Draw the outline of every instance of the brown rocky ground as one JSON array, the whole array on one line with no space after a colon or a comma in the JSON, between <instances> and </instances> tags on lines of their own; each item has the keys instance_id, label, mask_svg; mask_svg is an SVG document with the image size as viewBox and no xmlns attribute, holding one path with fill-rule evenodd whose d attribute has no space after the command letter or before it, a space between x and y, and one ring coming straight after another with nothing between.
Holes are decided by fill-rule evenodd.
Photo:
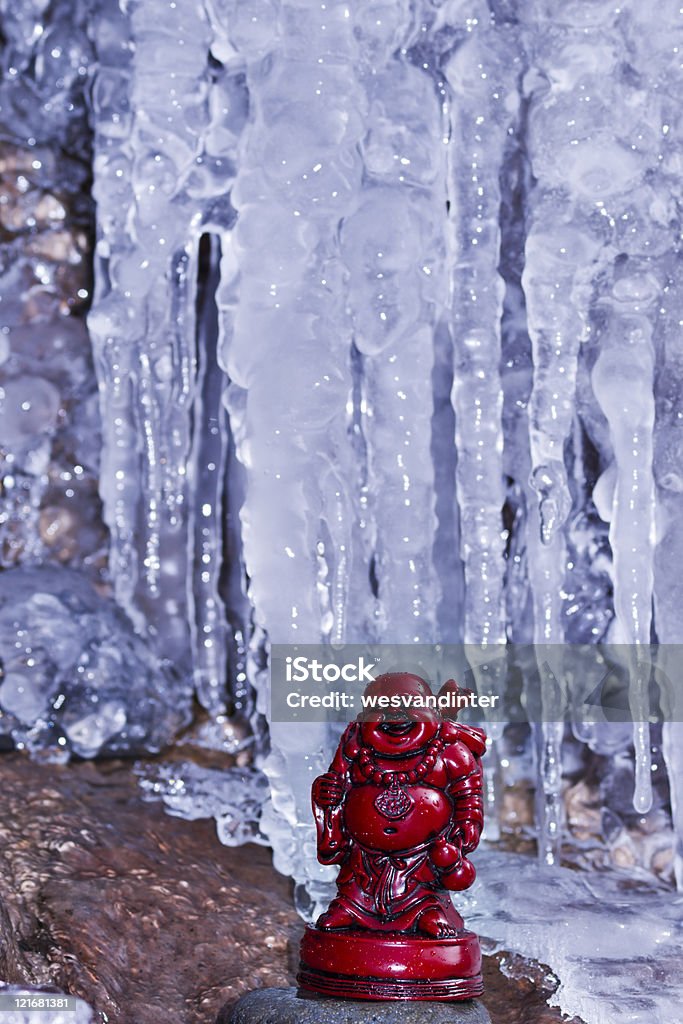
<instances>
[{"instance_id":1,"label":"brown rocky ground","mask_svg":"<svg viewBox=\"0 0 683 1024\"><path fill-rule=\"evenodd\" d=\"M220 1008L254 987L291 985L301 925L293 909L289 882L272 869L269 852L261 847L224 848L217 840L212 821L189 822L167 816L158 805L142 802L130 765L121 762L39 765L16 753L0 757L0 980L54 986L84 998L108 1024L213 1024ZM554 982L546 970L501 955L485 958L486 1003L494 1024L554 1024L562 1018L545 1004Z\"/></svg>"}]
</instances>

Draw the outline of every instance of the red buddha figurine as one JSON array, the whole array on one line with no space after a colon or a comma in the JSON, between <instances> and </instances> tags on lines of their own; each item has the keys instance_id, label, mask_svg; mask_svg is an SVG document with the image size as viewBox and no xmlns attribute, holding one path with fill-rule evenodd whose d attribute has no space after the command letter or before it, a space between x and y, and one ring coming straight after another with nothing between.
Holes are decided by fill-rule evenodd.
<instances>
[{"instance_id":1,"label":"red buddha figurine","mask_svg":"<svg viewBox=\"0 0 683 1024\"><path fill-rule=\"evenodd\" d=\"M486 745L484 731L443 718L437 709L423 706L433 695L424 679L409 673L387 673L366 688L366 694L389 698L385 710L365 712L346 728L329 770L314 781L312 795L318 842L318 859L325 864L340 864L336 897L301 942L300 988L331 996L361 999L407 999L452 1000L472 998L482 993L480 945L452 904L448 892L465 889L473 883L476 871L466 856L477 846L483 825L482 776L481 761ZM440 693L458 691L454 681L447 682Z\"/></svg>"}]
</instances>

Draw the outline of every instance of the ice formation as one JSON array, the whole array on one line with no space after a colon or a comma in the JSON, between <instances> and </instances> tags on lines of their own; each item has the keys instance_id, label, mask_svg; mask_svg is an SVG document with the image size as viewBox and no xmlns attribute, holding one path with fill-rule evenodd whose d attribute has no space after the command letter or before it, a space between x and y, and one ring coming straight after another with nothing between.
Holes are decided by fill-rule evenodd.
<instances>
[{"instance_id":1,"label":"ice formation","mask_svg":"<svg viewBox=\"0 0 683 1024\"><path fill-rule=\"evenodd\" d=\"M488 951L514 951L549 966L561 982L551 1001L567 1014L592 1024L613 1024L616 1020L635 1024L670 1024L680 1017L680 993L683 983L680 956L682 896L660 891L644 878L598 874L582 874L559 867L541 869L526 857L482 851L478 859L478 879L460 904L469 923L488 940Z\"/></svg>"},{"instance_id":2,"label":"ice formation","mask_svg":"<svg viewBox=\"0 0 683 1024\"><path fill-rule=\"evenodd\" d=\"M683 704L676 693L662 693L663 736L649 729L651 677L637 668L638 649L656 639L663 673L672 644L681 642L683 360L680 355L681 11L677 4L569 0L187 0L0 2L5 40L0 101L3 139L1 358L2 566L32 566L48 560L80 567L113 595L154 652L158 680L173 660L182 701L192 686L210 716L203 742L233 749L235 715L248 724L272 794L261 821L280 869L296 877L299 907L311 912L331 878L315 861L307 791L335 742L333 726L274 726L264 743L270 642L534 643L552 678L560 679L560 645L610 640L631 645L629 707L633 728L586 720L577 704L570 736L556 711L561 689L519 684L525 701L542 707L534 738L540 858L557 863L564 836L562 778L577 750L604 759L602 826L607 844L626 827L625 784L634 815L661 814L669 799L678 840L674 875L683 887ZM96 205L95 290L88 317L100 402L101 438L82 314L88 302L86 209L78 204L92 164ZM512 771L501 731L494 729L488 828L495 833L497 781ZM13 730L35 733L48 689L31 706L8 689ZM208 780L194 778L199 800Z\"/></svg>"},{"instance_id":3,"label":"ice formation","mask_svg":"<svg viewBox=\"0 0 683 1024\"><path fill-rule=\"evenodd\" d=\"M72 752L82 757L162 749L190 719L191 691L171 669L162 667L113 601L99 597L86 577L68 569L20 567L0 573L0 650L2 654L2 674L0 678L0 742L11 743L53 760L67 760Z\"/></svg>"},{"instance_id":4,"label":"ice formation","mask_svg":"<svg viewBox=\"0 0 683 1024\"><path fill-rule=\"evenodd\" d=\"M89 323L99 374L104 436L101 494L112 539L110 564L116 597L138 626L150 630L158 649L187 671L191 668L188 623L194 640L196 685L203 703L216 714L225 710L226 632L225 610L216 589L221 532L219 525L225 427L221 407L207 395L210 353L201 343L205 323L197 308L199 242L209 216L226 214L208 207L230 185L233 150L228 123L216 130L212 119L221 108L220 86L207 62L211 35L208 15L196 5L138 3L127 15L114 4L97 5L90 27L100 63L93 87L94 137L94 195L98 205L97 286ZM211 447L201 441L202 432L217 440ZM186 575L197 586L183 587Z\"/></svg>"},{"instance_id":5,"label":"ice formation","mask_svg":"<svg viewBox=\"0 0 683 1024\"><path fill-rule=\"evenodd\" d=\"M235 846L245 842L269 843L260 831L260 822L263 804L268 797L268 781L263 773L251 767L240 768L235 767L222 770L206 768L190 762L140 767L141 787L146 799L151 800L161 799L170 814L190 820L205 818L215 818L218 837L225 845Z\"/></svg>"}]
</instances>

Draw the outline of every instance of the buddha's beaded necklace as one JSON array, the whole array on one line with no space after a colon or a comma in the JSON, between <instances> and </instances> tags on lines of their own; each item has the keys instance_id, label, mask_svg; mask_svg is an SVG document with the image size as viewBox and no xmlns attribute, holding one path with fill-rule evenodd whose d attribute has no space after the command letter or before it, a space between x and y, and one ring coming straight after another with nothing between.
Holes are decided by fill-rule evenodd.
<instances>
[{"instance_id":1,"label":"buddha's beaded necklace","mask_svg":"<svg viewBox=\"0 0 683 1024\"><path fill-rule=\"evenodd\" d=\"M360 770L367 780L391 788L417 782L421 779L434 767L437 757L445 745L443 740L438 736L430 742L423 757L414 768L406 771L396 771L379 768L368 747L363 747L358 756L358 763Z\"/></svg>"}]
</instances>

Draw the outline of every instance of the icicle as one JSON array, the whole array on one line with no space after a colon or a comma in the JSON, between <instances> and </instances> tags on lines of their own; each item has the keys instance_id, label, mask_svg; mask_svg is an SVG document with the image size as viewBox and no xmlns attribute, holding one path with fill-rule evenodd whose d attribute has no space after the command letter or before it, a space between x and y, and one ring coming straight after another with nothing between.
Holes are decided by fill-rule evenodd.
<instances>
[{"instance_id":1,"label":"icicle","mask_svg":"<svg viewBox=\"0 0 683 1024\"><path fill-rule=\"evenodd\" d=\"M564 704L562 658L564 632L561 618L564 571L566 552L562 535L555 536L547 544L542 542L539 513L535 509L529 517L528 560L528 573L531 590L534 621L533 635L541 688L540 698L541 722L536 728L537 761L538 854L540 862L550 865L559 863L562 834L562 746L564 727Z\"/></svg>"},{"instance_id":2,"label":"icicle","mask_svg":"<svg viewBox=\"0 0 683 1024\"><path fill-rule=\"evenodd\" d=\"M540 21L534 6L526 12L529 44L536 70L526 78L531 97L529 153L537 187L532 198L531 227L527 241L524 283L534 361L534 384L530 405L531 483L539 498L540 534L548 552L536 544L530 550L530 573L538 622L535 627L536 641L559 643L565 639L559 609L549 614L563 585L566 560L563 529L572 505L564 463L564 447L571 434L579 344L587 335L592 283L614 252L605 246L605 234L593 215L595 204L606 214L604 197L611 201L631 185L640 170L638 158L621 147L621 134L636 122L613 89L612 71L623 43L619 33L599 19L587 44L585 11L556 11L544 7ZM643 807L645 743L642 725L633 732L638 748L638 804ZM546 724L543 763L559 762L558 733ZM640 713L642 691L635 685L633 703ZM619 111L619 138L615 138L615 106Z\"/></svg>"},{"instance_id":3,"label":"icicle","mask_svg":"<svg viewBox=\"0 0 683 1024\"><path fill-rule=\"evenodd\" d=\"M665 189L652 181L667 166L659 144L676 120L676 109L647 127L679 59L658 22L648 35L638 5L572 4L534 0L518 7L521 27L490 18L504 3L397 3L385 7L294 0L127 4L101 0L92 25L102 67L93 85L96 120L95 188L99 204L98 285L92 320L106 429L102 491L113 542L111 564L118 600L167 655L187 664L189 616L200 699L216 714L223 712L227 629L218 590L218 555L225 539L237 549L235 520L219 521L224 471L232 453L219 406L223 390L246 487L242 511L244 558L255 610L253 635L242 632L248 606L237 598L239 657L266 708L265 658L271 640L435 639L437 616L434 420L436 332L448 294L441 279L445 191L449 199L457 493L466 588L464 638L469 646L505 643L501 352L500 175L517 118L520 32L525 34L536 70L524 77L531 114L528 152L536 185L528 207L524 287L535 369L529 408L530 487L520 481L526 454L514 455L517 525L530 533L512 548L527 566L544 687L539 756L542 860L556 860L560 835L562 732L555 647L565 640L562 601L572 493L563 458L572 429L577 362L584 340L597 400L609 424L613 458L592 498L611 523L616 611L615 637L633 645L649 643L651 617L653 305L661 293L660 240L643 222L670 232L669 187L678 177L674 152ZM328 877L313 863L308 806L309 779L326 763L331 733L324 727L294 731L274 724L268 770L274 794L268 824L278 863L316 896ZM219 355L228 384L194 354L198 235L209 229L222 234ZM647 809L650 783L647 680L639 677L633 652L631 697L637 758L636 806ZM661 548L656 599L663 627L680 593ZM679 466L658 476L661 521L678 516ZM676 817L683 802L674 725L666 723L665 740ZM450 146L444 175L437 94L431 76L449 97ZM35 31L30 10L16 16L3 1L10 38ZM230 193L239 135L248 118L236 188ZM208 359L214 325L200 322L201 356ZM229 588L236 593L244 569L237 551ZM675 528L664 521L667 551L681 548ZM527 594L510 569L510 598Z\"/></svg>"},{"instance_id":4,"label":"icicle","mask_svg":"<svg viewBox=\"0 0 683 1024\"><path fill-rule=\"evenodd\" d=\"M683 628L681 624L681 610L683 599L683 580L680 568L683 557L683 463L679 436L683 419L683 361L680 356L680 333L675 329L664 334L663 366L657 384L656 459L658 541L654 558L654 601L657 636L660 645L657 656L658 666L667 674L667 662L679 659L679 644L683 643ZM667 769L672 809L672 817L676 840L674 870L677 887L683 892L683 702L679 689L672 685L667 688L662 700L664 715L662 751ZM683 319L683 295L676 275L664 290L666 311L671 322Z\"/></svg>"},{"instance_id":5,"label":"icicle","mask_svg":"<svg viewBox=\"0 0 683 1024\"><path fill-rule=\"evenodd\" d=\"M538 733L538 765L539 859L548 865L559 862L562 822L562 770L563 710L555 711L555 683L549 680L543 664L549 666L556 680L562 679L561 668L555 665L559 646L566 640L562 618L562 597L567 556L563 530L572 505L564 463L564 447L571 434L578 352L587 317L587 300L580 285L583 277L590 277L590 259L583 263L590 250L590 240L575 230L561 214L556 197L536 194L532 203L532 224L526 243L523 279L533 363L533 384L529 402L530 482L533 491L528 500L538 500L538 512L530 517L530 527L540 535L528 539L528 569L534 613L534 637L541 680L541 721ZM531 118L537 132L544 132L544 112L532 107ZM531 147L532 169L534 151Z\"/></svg>"},{"instance_id":6,"label":"icicle","mask_svg":"<svg viewBox=\"0 0 683 1024\"><path fill-rule=\"evenodd\" d=\"M230 378L227 400L237 453L246 470L246 495L242 511L244 553L257 626L267 631L272 643L318 643L326 634L318 588L321 520L335 544L326 546L327 573L338 623L346 600L337 567L350 543L348 479L351 450L347 432L347 402L353 386L349 370L350 336L343 305L342 267L336 250L337 225L355 203L361 168L357 152L365 98L354 71L356 44L345 4L282 3L268 25L250 21L260 8L241 3L229 37L245 61L253 120L243 138L240 170L231 199L239 215L235 230L223 236L222 282L217 294L221 328L221 362ZM331 875L311 857L310 785L315 773L327 767L328 728L311 724L300 728L272 723L270 755L264 766L271 783L272 803L264 825L276 851L277 865L312 890ZM263 688L263 671L255 681Z\"/></svg>"},{"instance_id":7,"label":"icicle","mask_svg":"<svg viewBox=\"0 0 683 1024\"><path fill-rule=\"evenodd\" d=\"M461 643L463 638L465 587L463 566L460 557L460 538L455 483L457 455L453 441L455 434L455 420L451 397L453 378L453 351L449 325L445 314L437 329L435 337L434 412L432 423L433 446L432 451L435 474L435 511L437 523L433 556L441 598L438 610L438 635L444 644Z\"/></svg>"},{"instance_id":8,"label":"icicle","mask_svg":"<svg viewBox=\"0 0 683 1024\"><path fill-rule=\"evenodd\" d=\"M610 337L603 339L599 357L592 374L594 392L610 425L617 472L610 531L610 539L614 553L615 597L617 624L614 639L629 643L645 644L650 642L652 591L651 555L654 537L654 487L652 475L652 431L654 419L652 324L641 314L617 313L610 328Z\"/></svg>"},{"instance_id":9,"label":"icicle","mask_svg":"<svg viewBox=\"0 0 683 1024\"><path fill-rule=\"evenodd\" d=\"M657 508L656 513L657 544L654 554L654 596L657 639L661 645L683 644L683 625L680 617L683 604L683 573L679 570L683 562L683 447L681 441L683 433L683 355L680 344L680 328L677 322L683 320L683 290L679 281L678 257L671 262L672 278L663 291L662 302L672 327L662 329L662 359L656 382L655 462Z\"/></svg>"},{"instance_id":10,"label":"icicle","mask_svg":"<svg viewBox=\"0 0 683 1024\"><path fill-rule=\"evenodd\" d=\"M658 332L660 368L656 380L655 461L657 545L654 554L654 603L655 623L658 642L657 666L666 677L675 675L668 666L680 661L680 645L683 641L681 610L683 599L683 577L680 570L683 557L683 463L681 441L683 422L683 361L680 344L680 323L683 318L683 290L680 282L678 253L671 253L668 262L669 279L663 289L660 327ZM674 871L677 887L683 892L683 699L679 687L667 681L662 694L662 707L664 715L662 751L667 770L674 831L676 836Z\"/></svg>"},{"instance_id":11,"label":"icicle","mask_svg":"<svg viewBox=\"0 0 683 1024\"><path fill-rule=\"evenodd\" d=\"M521 73L521 59L515 54L516 36L508 27L496 27L484 4L471 3L461 14L468 36L442 68L447 89L448 143L447 193L450 206L450 295L454 352L452 403L455 411L456 491L460 514L460 543L465 575L464 642L472 646L467 658L478 679L479 645L505 644L506 634L503 594L505 537L502 520L505 491L503 476L502 388L500 370L504 282L499 274L501 197L500 173L519 102L517 83ZM496 746L503 729L494 722L487 726L492 745L486 790L487 836L498 837L497 796L500 754ZM493 681L488 677L482 685L491 687Z\"/></svg>"},{"instance_id":12,"label":"icicle","mask_svg":"<svg viewBox=\"0 0 683 1024\"><path fill-rule=\"evenodd\" d=\"M144 618L132 607L139 569L134 543L135 524L133 514L137 493L137 440L135 427L128 413L127 387L131 368L124 364L120 338L128 329L128 311L115 302L105 303L109 288L104 278L111 253L127 249L130 244L126 231L126 214L133 201L131 158L124 143L131 130L131 89L132 57L130 43L130 24L116 2L102 2L96 9L91 29L99 64L93 84L92 100L95 123L95 142L93 194L98 202L98 234L95 298L89 324L103 405L103 437L100 490L111 538L109 564L118 601L131 616L138 629L144 628Z\"/></svg>"},{"instance_id":13,"label":"icicle","mask_svg":"<svg viewBox=\"0 0 683 1024\"><path fill-rule=\"evenodd\" d=\"M522 278L532 352L533 380L529 403L530 503L538 501L538 508L529 515L528 570L534 617L533 637L541 682L541 723L536 727L537 769L538 858L550 866L559 860L561 845L562 713L557 707L556 680L562 678L561 670L555 663L558 646L563 643L562 594L567 557L562 530L572 507L564 463L564 447L571 431L578 351L587 318L586 299L580 294L577 309L572 301L581 272L590 279L590 240L571 226L571 208L563 210L552 180L547 181L542 159L544 138L555 115L553 93L540 89L540 98L531 98L529 152L531 168L539 183L530 197L532 210L525 248L525 267ZM546 51L547 43L540 32L530 47L532 58L543 67L553 56Z\"/></svg>"},{"instance_id":14,"label":"icicle","mask_svg":"<svg viewBox=\"0 0 683 1024\"><path fill-rule=\"evenodd\" d=\"M527 240L523 281L534 366L534 380L529 409L532 469L531 484L538 497L541 535L546 544L561 532L570 512L572 504L564 462L564 447L572 435L578 355L581 342L587 335L588 313L594 262L601 247L586 225L582 230L572 218L573 208L560 205L550 189L545 193L542 178L533 195L531 226ZM533 135L543 134L552 111L532 106Z\"/></svg>"},{"instance_id":15,"label":"icicle","mask_svg":"<svg viewBox=\"0 0 683 1024\"><path fill-rule=\"evenodd\" d=\"M262 68L254 68L250 87L263 115L250 131L234 196L240 215L233 239L226 239L226 251L236 248L241 262L238 308L234 315L229 253L226 259L219 304L224 308L224 364L230 377L229 408L241 458L248 470L263 469L251 477L242 517L252 596L273 640L283 642L320 637L314 538L321 502L316 470L326 471L326 454L338 451L343 461L347 397L351 379L343 371L342 348L325 313L332 290L324 274L334 272L328 232L353 187L343 163L330 152L331 138L322 134L321 113L339 112L343 94L334 91L345 83L339 68L334 75L302 61L295 64L283 56L261 80ZM290 153L287 140L306 116L312 136L308 152L298 143ZM280 109L281 81L302 96ZM254 260L254 241L266 235L269 239L268 249ZM286 43L295 48L301 40L294 30ZM316 154L325 159L316 178ZM302 292L306 292L306 307L299 310ZM286 169L274 160L280 152ZM262 542L268 536L270 551Z\"/></svg>"},{"instance_id":16,"label":"icicle","mask_svg":"<svg viewBox=\"0 0 683 1024\"><path fill-rule=\"evenodd\" d=\"M654 468L656 483L656 547L654 553L654 606L659 665L666 673L668 660L680 660L677 645L683 642L681 619L683 588L681 569L683 554L683 460L681 456L681 427L683 423L683 360L681 356L681 325L683 321L683 292L681 288L679 217L675 211L680 199L680 174L683 133L680 98L683 76L680 54L683 43L683 8L677 2L659 6L654 20L641 4L631 3L625 28L632 58L642 88L647 90L643 108L648 109L647 132L638 145L648 145L651 165L649 188L640 190L629 205L627 238L642 255L654 256L664 278L657 304L659 320L654 338L658 368L655 377L656 412L654 446ZM677 886L683 892L683 766L681 762L683 709L680 692L674 685L663 696L664 721L662 750L667 768L676 842L674 868Z\"/></svg>"},{"instance_id":17,"label":"icicle","mask_svg":"<svg viewBox=\"0 0 683 1024\"><path fill-rule=\"evenodd\" d=\"M652 438L654 419L652 324L643 314L619 310L619 304L632 303L637 309L648 305L648 299L644 292L648 285L637 274L618 282L616 302L608 337L602 340L600 354L592 375L594 393L609 423L617 470L610 533L614 561L615 621L612 639L630 645L648 644L650 640L652 599L653 595L654 495ZM652 795L648 692L649 676L639 669L636 651L629 655L629 704L634 725L634 736L636 777L634 805L643 814L652 806Z\"/></svg>"},{"instance_id":18,"label":"icicle","mask_svg":"<svg viewBox=\"0 0 683 1024\"><path fill-rule=\"evenodd\" d=\"M502 510L505 500L502 465L502 394L500 366L503 283L498 271L499 260L500 172L509 129L518 107L517 79L521 70L509 52L510 37L503 29L487 28L490 19L484 3L468 5L467 38L443 70L450 93L449 108L450 125L448 191L451 208L452 259L451 288L455 366L452 399L456 413L457 493L460 515L461 543L466 583L465 616L465 643L505 643L503 587L505 541L502 523Z\"/></svg>"},{"instance_id":19,"label":"icicle","mask_svg":"<svg viewBox=\"0 0 683 1024\"><path fill-rule=\"evenodd\" d=\"M195 655L195 679L198 699L215 717L226 713L227 639L228 625L225 606L219 592L223 555L223 492L228 443L226 417L223 401L224 377L215 361L218 326L216 321L215 290L217 284L219 251L216 235L207 239L207 266L204 271L206 279L199 305L197 357L197 397L194 404L194 429L193 450L187 479L193 495L190 511L188 560L192 569L189 579L188 603L194 610L191 625Z\"/></svg>"},{"instance_id":20,"label":"icicle","mask_svg":"<svg viewBox=\"0 0 683 1024\"><path fill-rule=\"evenodd\" d=\"M420 240L420 209L428 223L432 216L428 205L404 199L397 189L370 189L356 216L348 220L342 231L342 252L351 274L350 301L356 325L356 344L365 354L366 397L364 435L372 450L370 465L371 497L378 538L376 567L382 611L382 636L386 641L423 643L435 640L436 594L432 563L435 523L433 504L433 468L430 454L432 405L431 372L433 341L430 327L420 321L429 314L421 309L419 286L420 262L431 272L424 253L413 254L413 246ZM377 273L368 273L369 260ZM361 252L368 254L362 263Z\"/></svg>"},{"instance_id":21,"label":"icicle","mask_svg":"<svg viewBox=\"0 0 683 1024\"><path fill-rule=\"evenodd\" d=\"M378 20L372 12L357 11L357 29L361 59L366 67L369 114L362 150L366 182L357 211L345 220L341 233L342 255L349 272L349 300L363 380L363 402L359 425L369 452L367 486L361 516L371 512L376 543L373 559L379 598L378 635L387 641L420 643L436 640L436 610L438 594L432 558L436 526L434 511L434 471L430 448L433 401L431 376L434 359L434 331L443 292L441 286L443 157L439 141L440 110L430 77L403 59L405 47L393 58L391 54L413 24L406 5L398 5L390 17Z\"/></svg>"}]
</instances>

